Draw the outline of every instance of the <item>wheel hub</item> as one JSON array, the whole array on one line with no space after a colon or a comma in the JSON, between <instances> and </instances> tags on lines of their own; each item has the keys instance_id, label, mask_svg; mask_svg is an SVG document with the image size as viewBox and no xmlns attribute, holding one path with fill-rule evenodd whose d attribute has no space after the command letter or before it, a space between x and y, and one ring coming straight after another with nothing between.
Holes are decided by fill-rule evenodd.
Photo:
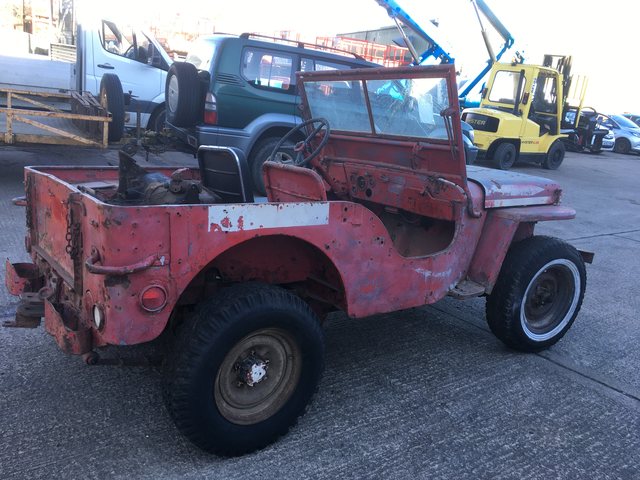
<instances>
[{"instance_id":1,"label":"wheel hub","mask_svg":"<svg viewBox=\"0 0 640 480\"><path fill-rule=\"evenodd\" d=\"M269 361L268 359L263 359L254 354L256 352L251 352L251 354L243 360L237 363L235 367L237 371L238 381L239 379L238 386L240 387L244 385L251 387L267 379L267 372Z\"/></svg>"},{"instance_id":2,"label":"wheel hub","mask_svg":"<svg viewBox=\"0 0 640 480\"><path fill-rule=\"evenodd\" d=\"M276 328L266 328L255 331L243 338L230 349L218 370L213 389L213 400L221 414L232 423L243 425L255 424L268 418L283 406L296 388L300 377L302 365L302 355L295 339L287 331Z\"/></svg>"},{"instance_id":3,"label":"wheel hub","mask_svg":"<svg viewBox=\"0 0 640 480\"><path fill-rule=\"evenodd\" d=\"M523 299L521 314L521 323L528 336L539 341L543 341L550 338L563 328L570 319L573 312L579 296L579 274L575 266L570 261L563 259L558 259L550 262L539 270L529 285Z\"/></svg>"}]
</instances>

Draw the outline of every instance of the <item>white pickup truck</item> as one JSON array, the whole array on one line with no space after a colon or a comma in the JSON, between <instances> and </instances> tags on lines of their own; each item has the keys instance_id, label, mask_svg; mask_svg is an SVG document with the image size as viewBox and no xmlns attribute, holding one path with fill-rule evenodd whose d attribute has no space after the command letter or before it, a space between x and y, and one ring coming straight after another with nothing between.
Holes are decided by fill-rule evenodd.
<instances>
[{"instance_id":1,"label":"white pickup truck","mask_svg":"<svg viewBox=\"0 0 640 480\"><path fill-rule=\"evenodd\" d=\"M87 91L98 96L102 77L106 73L112 73L119 77L124 93L131 92L132 98L126 109L125 123L129 126L136 126L137 111L140 111L141 127L158 130L164 125L164 95L166 75L172 60L153 36L140 30L119 25L112 21L105 19L77 25L75 62L50 59L37 55L0 55L0 85L31 90L42 88L50 89Z\"/></svg>"}]
</instances>

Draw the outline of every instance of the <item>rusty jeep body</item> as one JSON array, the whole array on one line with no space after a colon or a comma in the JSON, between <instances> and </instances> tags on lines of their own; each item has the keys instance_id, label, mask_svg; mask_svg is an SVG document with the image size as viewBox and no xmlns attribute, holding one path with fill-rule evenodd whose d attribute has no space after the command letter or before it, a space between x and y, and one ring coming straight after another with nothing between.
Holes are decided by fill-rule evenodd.
<instances>
[{"instance_id":1,"label":"rusty jeep body","mask_svg":"<svg viewBox=\"0 0 640 480\"><path fill-rule=\"evenodd\" d=\"M166 361L164 389L167 406L179 429L202 449L228 456L259 449L284 434L303 412L317 386L323 367L322 320L329 311L341 310L354 319L434 303L448 295L460 298L486 296L489 327L506 345L520 350L536 351L558 342L576 318L584 295L586 277L584 261L591 257L559 240L533 235L537 221L572 219L576 211L560 205L561 188L547 179L465 165L454 68L447 66L298 73L306 121L292 134L305 138L293 147L294 164L265 163L266 201L254 201L242 153L227 148L200 147L198 169L142 169L123 154L120 167L31 167L25 168L27 245L34 264L7 264L7 288L24 299L15 322L17 326L37 326L44 315L46 328L66 353L89 355L100 346L146 343L169 331L173 340Z\"/></svg>"}]
</instances>

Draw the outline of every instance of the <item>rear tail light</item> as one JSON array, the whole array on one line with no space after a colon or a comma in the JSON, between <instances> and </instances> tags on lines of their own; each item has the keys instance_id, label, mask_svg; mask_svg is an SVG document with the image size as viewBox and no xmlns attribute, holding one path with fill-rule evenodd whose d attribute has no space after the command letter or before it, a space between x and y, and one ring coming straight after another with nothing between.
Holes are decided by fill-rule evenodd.
<instances>
[{"instance_id":1,"label":"rear tail light","mask_svg":"<svg viewBox=\"0 0 640 480\"><path fill-rule=\"evenodd\" d=\"M204 118L204 123L214 125L218 123L217 114L217 109L216 98L211 92L207 92L205 99Z\"/></svg>"},{"instance_id":2,"label":"rear tail light","mask_svg":"<svg viewBox=\"0 0 640 480\"><path fill-rule=\"evenodd\" d=\"M167 301L167 294L165 289L158 285L150 285L143 290L140 295L140 303L143 309L149 312L157 312L163 309Z\"/></svg>"}]
</instances>

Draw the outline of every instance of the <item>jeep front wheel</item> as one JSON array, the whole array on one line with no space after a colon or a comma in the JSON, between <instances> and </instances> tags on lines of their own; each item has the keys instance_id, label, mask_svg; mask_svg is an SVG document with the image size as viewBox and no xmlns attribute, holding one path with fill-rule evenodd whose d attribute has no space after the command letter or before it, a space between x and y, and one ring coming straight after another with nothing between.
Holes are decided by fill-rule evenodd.
<instances>
[{"instance_id":1,"label":"jeep front wheel","mask_svg":"<svg viewBox=\"0 0 640 480\"><path fill-rule=\"evenodd\" d=\"M303 413L317 388L323 370L324 348L323 334L317 317L299 297L279 287L255 283L234 285L200 305L195 316L182 326L167 365L164 389L166 405L178 429L201 449L221 455L238 455L263 448L287 432Z\"/></svg>"},{"instance_id":2,"label":"jeep front wheel","mask_svg":"<svg viewBox=\"0 0 640 480\"><path fill-rule=\"evenodd\" d=\"M506 257L496 283L486 302L486 318L492 332L506 345L517 350L531 352L542 350L554 344L564 336L574 321L581 307L586 285L586 270L579 252L572 246L558 239L541 236L535 236L513 244Z\"/></svg>"}]
</instances>

